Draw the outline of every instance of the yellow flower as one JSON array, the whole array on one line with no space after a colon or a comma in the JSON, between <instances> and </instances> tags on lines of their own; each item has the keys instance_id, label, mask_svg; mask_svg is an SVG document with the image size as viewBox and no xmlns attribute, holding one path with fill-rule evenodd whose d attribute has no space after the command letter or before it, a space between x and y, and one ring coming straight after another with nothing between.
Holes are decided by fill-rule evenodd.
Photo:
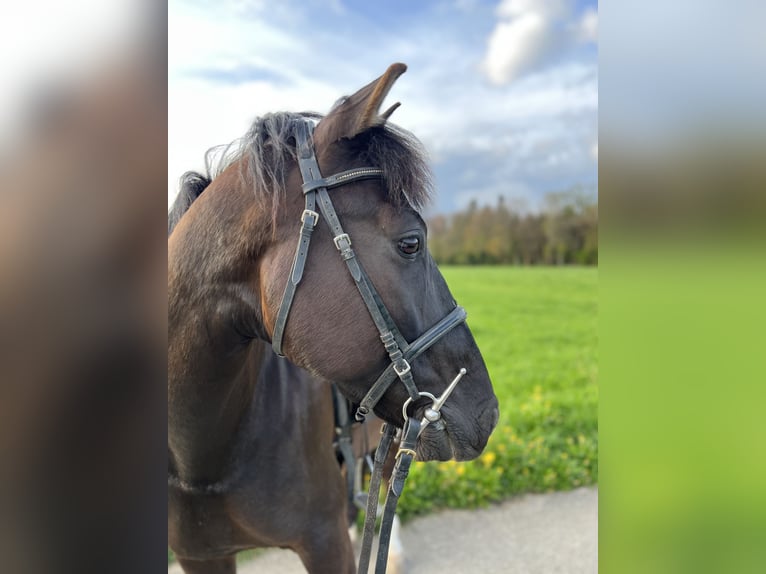
<instances>
[{"instance_id":1,"label":"yellow flower","mask_svg":"<svg viewBox=\"0 0 766 574\"><path fill-rule=\"evenodd\" d=\"M485 454L481 456L481 459L485 465L486 466L490 466L496 459L496 454L493 452L486 452Z\"/></svg>"},{"instance_id":2,"label":"yellow flower","mask_svg":"<svg viewBox=\"0 0 766 574\"><path fill-rule=\"evenodd\" d=\"M465 466L461 465L456 468L456 473L458 476L462 476L465 472Z\"/></svg>"}]
</instances>

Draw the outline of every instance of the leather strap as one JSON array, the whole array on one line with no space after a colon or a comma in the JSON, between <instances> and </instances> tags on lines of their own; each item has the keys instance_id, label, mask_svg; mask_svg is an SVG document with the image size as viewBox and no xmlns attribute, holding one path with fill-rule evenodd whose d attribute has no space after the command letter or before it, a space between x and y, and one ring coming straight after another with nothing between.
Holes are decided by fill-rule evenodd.
<instances>
[{"instance_id":1,"label":"leather strap","mask_svg":"<svg viewBox=\"0 0 766 574\"><path fill-rule=\"evenodd\" d=\"M408 418L404 428L397 456L397 461L390 481L381 524L375 574L385 574L387 565L388 554L395 511L413 460L415 456L415 449L421 426L420 422L414 418Z\"/></svg>"},{"instance_id":2,"label":"leather strap","mask_svg":"<svg viewBox=\"0 0 766 574\"><path fill-rule=\"evenodd\" d=\"M302 279L308 255L312 233L319 219L319 214L316 210L316 200L317 190L324 190L328 187L335 187L356 181L383 177L383 171L378 168L366 167L347 170L326 178L322 178L312 144L313 124L308 120L295 123L296 148L299 168L304 182L305 208L301 218L299 238L290 273L276 318L272 340L273 350L282 357L282 343L287 322L297 287ZM337 218L333 208L332 213Z\"/></svg>"},{"instance_id":3,"label":"leather strap","mask_svg":"<svg viewBox=\"0 0 766 574\"><path fill-rule=\"evenodd\" d=\"M365 167L347 170L325 178L320 177L312 180L303 180L306 182L301 186L304 194L323 188L329 189L343 185L352 181L357 181L365 179L379 179L383 177L383 171L378 168L373 168Z\"/></svg>"},{"instance_id":4,"label":"leather strap","mask_svg":"<svg viewBox=\"0 0 766 574\"><path fill-rule=\"evenodd\" d=\"M404 358L409 362L414 360L450 331L465 321L467 314L463 307L457 306L451 312L412 343L406 346L404 352ZM397 376L392 362L384 371L375 382L362 400L355 414L356 420L360 422L369 414L395 380Z\"/></svg>"},{"instance_id":5,"label":"leather strap","mask_svg":"<svg viewBox=\"0 0 766 574\"><path fill-rule=\"evenodd\" d=\"M352 444L352 424L349 414L349 406L347 400L340 392L334 383L331 387L334 405L335 419L335 426L338 448L346 468L347 497L349 504L353 504L354 498L355 460Z\"/></svg>"},{"instance_id":6,"label":"leather strap","mask_svg":"<svg viewBox=\"0 0 766 574\"><path fill-rule=\"evenodd\" d=\"M289 276L277 316L272 337L272 346L277 355L282 356L282 342L290 309L294 298L297 287L302 278L308 256L311 237L319 218L316 208L316 193L310 192L305 194L305 209L301 217L301 226L299 239ZM311 137L313 130L313 124L307 121L297 123L295 127L296 147L299 168L304 181L321 177L314 155Z\"/></svg>"},{"instance_id":7,"label":"leather strap","mask_svg":"<svg viewBox=\"0 0 766 574\"><path fill-rule=\"evenodd\" d=\"M400 345L405 342L353 251L350 238L344 231L327 191L327 185L333 187L358 180L382 177L383 171L377 168L354 168L326 178L322 178L313 148L312 140L313 124L299 121L295 129L298 163L304 183L306 206L303 215L299 241L288 280L276 319L272 343L275 353L282 356L282 341L293 299L304 270L312 233L319 217L314 207L317 196L321 210L334 236L334 242L347 266L376 326L393 366L393 370L405 386L414 401L420 397L411 372L410 365L404 358Z\"/></svg>"},{"instance_id":8,"label":"leather strap","mask_svg":"<svg viewBox=\"0 0 766 574\"><path fill-rule=\"evenodd\" d=\"M319 216L315 209L315 192L306 195L305 202L305 209L302 215L300 234L290 274L282 299L275 323L274 332L272 338L272 345L274 350L279 356L283 356L282 351L282 342L289 313L295 294L298 285L302 279L309 250L312 233L318 221Z\"/></svg>"},{"instance_id":9,"label":"leather strap","mask_svg":"<svg viewBox=\"0 0 766 574\"><path fill-rule=\"evenodd\" d=\"M415 401L420 397L414 382L408 362L404 359L402 351L397 343L397 339L404 340L391 320L387 310L385 317L382 311L383 305L379 305L371 286L353 249L349 236L345 233L326 189L321 187L317 192L319 206L334 236L334 242L348 268L350 273L379 333L395 371L411 396ZM389 321L385 320L388 315Z\"/></svg>"},{"instance_id":10,"label":"leather strap","mask_svg":"<svg viewBox=\"0 0 766 574\"><path fill-rule=\"evenodd\" d=\"M371 555L372 545L379 501L382 469L396 434L396 428L384 422L383 434L375 453L373 471L371 475L368 493L366 514L360 556L358 566L358 573L367 574Z\"/></svg>"}]
</instances>

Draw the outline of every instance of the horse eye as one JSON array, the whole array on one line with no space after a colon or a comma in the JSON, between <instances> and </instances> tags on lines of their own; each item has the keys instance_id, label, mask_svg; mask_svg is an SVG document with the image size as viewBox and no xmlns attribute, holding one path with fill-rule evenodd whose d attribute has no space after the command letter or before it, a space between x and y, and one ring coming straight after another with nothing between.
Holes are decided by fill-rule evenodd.
<instances>
[{"instance_id":1,"label":"horse eye","mask_svg":"<svg viewBox=\"0 0 766 574\"><path fill-rule=\"evenodd\" d=\"M399 250L403 253L407 255L412 255L416 254L419 250L420 246L420 241L418 237L407 237L399 240L398 245Z\"/></svg>"}]
</instances>

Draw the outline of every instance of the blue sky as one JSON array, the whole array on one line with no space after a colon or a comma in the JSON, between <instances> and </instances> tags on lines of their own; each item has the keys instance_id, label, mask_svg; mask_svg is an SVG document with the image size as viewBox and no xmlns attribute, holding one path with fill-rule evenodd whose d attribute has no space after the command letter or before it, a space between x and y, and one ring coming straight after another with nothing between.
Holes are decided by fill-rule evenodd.
<instances>
[{"instance_id":1,"label":"blue sky","mask_svg":"<svg viewBox=\"0 0 766 574\"><path fill-rule=\"evenodd\" d=\"M437 197L429 212L451 212L476 199L482 203L494 203L499 195L528 208L536 208L544 193L579 186L595 191L598 177L598 84L597 49L598 19L596 3L559 0L455 0L447 2L370 2L339 0L270 1L264 0L170 0L169 11L169 200L174 196L177 178L185 170L203 168L203 155L207 148L239 138L257 115L280 110L327 112L338 97L352 92L381 74L391 62L404 61L410 68L390 92L388 102L403 102L391 119L420 138L428 150L437 181Z\"/></svg>"}]
</instances>

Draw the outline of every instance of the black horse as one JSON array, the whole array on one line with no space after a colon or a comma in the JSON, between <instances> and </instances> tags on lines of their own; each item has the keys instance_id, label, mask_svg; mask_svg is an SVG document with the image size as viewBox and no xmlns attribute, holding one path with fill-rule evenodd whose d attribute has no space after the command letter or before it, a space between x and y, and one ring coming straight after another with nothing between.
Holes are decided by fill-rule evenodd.
<instances>
[{"instance_id":1,"label":"black horse","mask_svg":"<svg viewBox=\"0 0 766 574\"><path fill-rule=\"evenodd\" d=\"M413 341L455 309L455 301L426 248L426 227L417 210L428 200L431 179L419 145L412 135L386 122L396 105L380 115L380 104L406 67L395 63L384 75L335 105L328 115L278 113L257 119L239 150L211 181L195 173L186 177L184 190L170 215L168 249L168 381L169 543L187 574L236 572L234 553L247 548L270 546L289 547L298 553L309 572L354 572L354 559L347 528L345 487L329 436L334 424L331 396L324 381L334 381L349 400L359 403L380 374L391 364L373 320L336 248L345 245L318 216L302 279L279 342L284 359L274 353L271 343L291 269L305 205L295 135L311 120L318 122L311 138L321 172L327 175L371 165L382 178L356 179L328 192L370 282L404 338ZM417 443L419 460L472 459L481 453L498 418L497 400L480 353L465 323L453 328L410 366L419 390L439 396L461 366L469 372L443 408L442 424L427 427ZM374 413L394 425L403 425L402 407L409 396L403 385L393 384L376 404ZM427 403L416 401L414 411L421 414Z\"/></svg>"}]
</instances>

